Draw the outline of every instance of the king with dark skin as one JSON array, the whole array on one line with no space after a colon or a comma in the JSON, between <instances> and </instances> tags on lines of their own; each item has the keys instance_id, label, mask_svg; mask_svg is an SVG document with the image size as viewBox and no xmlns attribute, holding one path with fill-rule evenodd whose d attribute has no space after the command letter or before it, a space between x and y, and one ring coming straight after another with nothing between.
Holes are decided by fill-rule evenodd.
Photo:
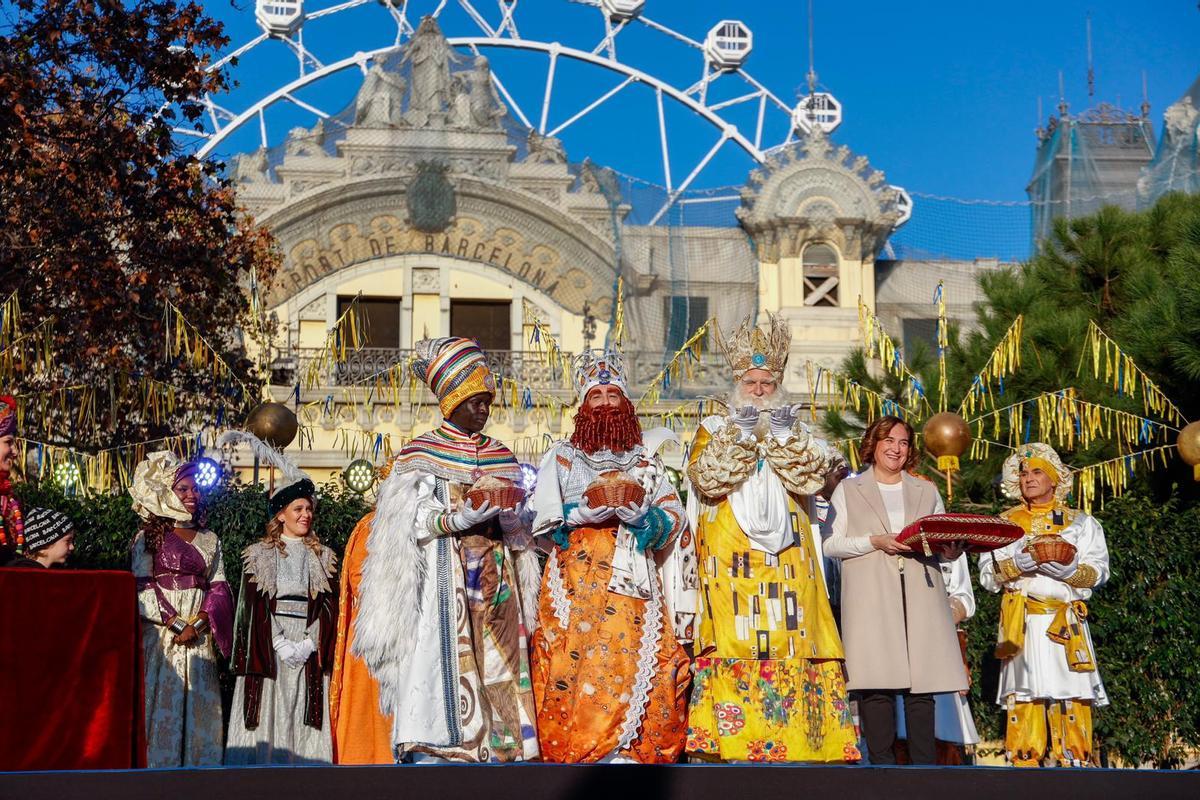
<instances>
[{"instance_id":1,"label":"king with dark skin","mask_svg":"<svg viewBox=\"0 0 1200 800\"><path fill-rule=\"evenodd\" d=\"M456 407L447 418L451 424L470 434L480 433L486 425L490 415L490 408L495 396L488 392L482 392L470 396ZM516 510L494 509L489 502L485 501L478 507L473 507L468 500L465 505L471 512L493 512L499 515L504 524L511 524L517 516Z\"/></svg>"}]
</instances>

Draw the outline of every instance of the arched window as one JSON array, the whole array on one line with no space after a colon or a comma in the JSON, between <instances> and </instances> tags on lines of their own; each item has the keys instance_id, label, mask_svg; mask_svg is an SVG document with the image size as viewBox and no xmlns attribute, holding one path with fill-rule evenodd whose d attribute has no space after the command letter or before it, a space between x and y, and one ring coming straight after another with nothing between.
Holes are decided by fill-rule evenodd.
<instances>
[{"instance_id":1,"label":"arched window","mask_svg":"<svg viewBox=\"0 0 1200 800\"><path fill-rule=\"evenodd\" d=\"M802 263L804 290L804 305L809 306L838 306L839 259L836 251L832 246L822 243L815 243L806 247L803 253Z\"/></svg>"}]
</instances>

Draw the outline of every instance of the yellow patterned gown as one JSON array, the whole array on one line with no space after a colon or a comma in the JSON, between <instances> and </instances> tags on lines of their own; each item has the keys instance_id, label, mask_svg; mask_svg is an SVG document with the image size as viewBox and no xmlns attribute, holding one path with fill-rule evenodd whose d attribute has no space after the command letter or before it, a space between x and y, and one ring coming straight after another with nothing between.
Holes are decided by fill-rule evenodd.
<instances>
[{"instance_id":1,"label":"yellow patterned gown","mask_svg":"<svg viewBox=\"0 0 1200 800\"><path fill-rule=\"evenodd\" d=\"M700 499L697 530L700 583L700 619L693 689L690 702L687 750L693 756L730 761L794 762L841 762L858 760L857 737L845 686L842 646L827 598L820 560L813 547L805 501L789 494L788 501L794 544L775 555L752 549L735 518L728 498L710 502ZM693 463L712 437L702 426L692 447Z\"/></svg>"}]
</instances>

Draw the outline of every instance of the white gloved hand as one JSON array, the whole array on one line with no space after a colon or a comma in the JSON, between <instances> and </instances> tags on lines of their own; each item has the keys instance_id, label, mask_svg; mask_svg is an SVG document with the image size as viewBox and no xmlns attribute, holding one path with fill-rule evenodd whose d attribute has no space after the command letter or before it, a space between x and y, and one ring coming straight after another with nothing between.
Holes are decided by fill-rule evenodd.
<instances>
[{"instance_id":1,"label":"white gloved hand","mask_svg":"<svg viewBox=\"0 0 1200 800\"><path fill-rule=\"evenodd\" d=\"M1021 549L1015 553L1013 557L1014 565L1023 573L1034 572L1037 568L1037 563L1027 549Z\"/></svg>"},{"instance_id":2,"label":"white gloved hand","mask_svg":"<svg viewBox=\"0 0 1200 800\"><path fill-rule=\"evenodd\" d=\"M586 500L570 511L567 517L566 524L571 527L578 527L595 524L611 518L614 513L614 509L607 506L593 508L586 504Z\"/></svg>"},{"instance_id":3,"label":"white gloved hand","mask_svg":"<svg viewBox=\"0 0 1200 800\"><path fill-rule=\"evenodd\" d=\"M758 422L759 416L759 410L753 406L748 405L736 410L731 414L730 419L744 436L752 436L754 429Z\"/></svg>"},{"instance_id":4,"label":"white gloved hand","mask_svg":"<svg viewBox=\"0 0 1200 800\"><path fill-rule=\"evenodd\" d=\"M524 508L523 504L519 504L515 509L504 509L499 512L499 522L503 531L508 532L512 532L523 527L524 517Z\"/></svg>"},{"instance_id":5,"label":"white gloved hand","mask_svg":"<svg viewBox=\"0 0 1200 800\"><path fill-rule=\"evenodd\" d=\"M1078 554L1077 552L1070 563L1064 565L1056 562L1046 562L1038 565L1037 569L1040 573L1059 580L1065 580L1071 577L1078 569Z\"/></svg>"},{"instance_id":6,"label":"white gloved hand","mask_svg":"<svg viewBox=\"0 0 1200 800\"><path fill-rule=\"evenodd\" d=\"M303 667L316 648L313 642L310 638L306 638L298 642L293 643L293 652L289 658L284 659L288 666L297 669Z\"/></svg>"},{"instance_id":7,"label":"white gloved hand","mask_svg":"<svg viewBox=\"0 0 1200 800\"><path fill-rule=\"evenodd\" d=\"M797 411L795 406L787 405L773 410L770 415L770 432L776 439L785 440L792 433L792 429L797 417Z\"/></svg>"},{"instance_id":8,"label":"white gloved hand","mask_svg":"<svg viewBox=\"0 0 1200 800\"><path fill-rule=\"evenodd\" d=\"M615 514L619 520L628 526L635 527L641 524L649 512L650 508L649 500L650 496L648 492L645 499L641 505L634 502L615 508Z\"/></svg>"},{"instance_id":9,"label":"white gloved hand","mask_svg":"<svg viewBox=\"0 0 1200 800\"><path fill-rule=\"evenodd\" d=\"M287 639L281 635L276 635L272 641L273 647L280 661L286 663L290 663L290 660L294 657L295 653L296 644Z\"/></svg>"},{"instance_id":10,"label":"white gloved hand","mask_svg":"<svg viewBox=\"0 0 1200 800\"><path fill-rule=\"evenodd\" d=\"M478 507L472 507L468 501L464 501L459 510L450 514L445 520L446 526L452 530L458 532L465 531L491 519L501 513L501 509L492 505L489 501L484 500Z\"/></svg>"}]
</instances>

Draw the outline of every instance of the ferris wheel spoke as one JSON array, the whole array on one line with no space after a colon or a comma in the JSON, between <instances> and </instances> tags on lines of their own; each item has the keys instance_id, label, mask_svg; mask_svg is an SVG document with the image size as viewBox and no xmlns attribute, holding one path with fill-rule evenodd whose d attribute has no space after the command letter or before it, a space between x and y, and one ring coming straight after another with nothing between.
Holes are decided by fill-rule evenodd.
<instances>
[{"instance_id":1,"label":"ferris wheel spoke","mask_svg":"<svg viewBox=\"0 0 1200 800\"><path fill-rule=\"evenodd\" d=\"M529 119L521 107L510 93L501 80L494 66L491 70L491 78L495 86L503 97L510 108L527 128L533 127ZM478 52L474 47L472 49Z\"/></svg>"},{"instance_id":2,"label":"ferris wheel spoke","mask_svg":"<svg viewBox=\"0 0 1200 800\"><path fill-rule=\"evenodd\" d=\"M617 60L615 40L617 35L626 28L628 20L623 20L614 27L611 21L606 15L604 19L606 32L604 37L591 52L593 55L597 55L603 50L607 50L607 55L610 60Z\"/></svg>"},{"instance_id":3,"label":"ferris wheel spoke","mask_svg":"<svg viewBox=\"0 0 1200 800\"><path fill-rule=\"evenodd\" d=\"M750 85L762 93L780 110L786 113L790 116L792 109L765 86L751 75L740 68L735 71L736 74Z\"/></svg>"},{"instance_id":4,"label":"ferris wheel spoke","mask_svg":"<svg viewBox=\"0 0 1200 800\"><path fill-rule=\"evenodd\" d=\"M552 136L556 136L564 130L594 110L635 81L635 76L628 76L625 80L598 98L564 122L549 132L547 135Z\"/></svg>"},{"instance_id":5,"label":"ferris wheel spoke","mask_svg":"<svg viewBox=\"0 0 1200 800\"><path fill-rule=\"evenodd\" d=\"M640 22L657 31L669 36L690 46L697 49L702 49L702 44L666 26L651 20L643 14L635 18Z\"/></svg>"},{"instance_id":6,"label":"ferris wheel spoke","mask_svg":"<svg viewBox=\"0 0 1200 800\"><path fill-rule=\"evenodd\" d=\"M666 203L662 206L649 223L650 226L656 225L661 218L676 202L681 194L688 189L692 183L714 157L727 140L731 139L731 132L726 128L719 139L703 158L699 161L693 170L674 192L670 192Z\"/></svg>"},{"instance_id":7,"label":"ferris wheel spoke","mask_svg":"<svg viewBox=\"0 0 1200 800\"><path fill-rule=\"evenodd\" d=\"M264 108L259 108L257 115L259 123L261 147L265 150L268 146L268 139Z\"/></svg>"},{"instance_id":8,"label":"ferris wheel spoke","mask_svg":"<svg viewBox=\"0 0 1200 800\"><path fill-rule=\"evenodd\" d=\"M212 64L204 71L209 72L215 72L221 69L234 60L239 58L246 53L269 38L268 33L264 32L257 36Z\"/></svg>"},{"instance_id":9,"label":"ferris wheel spoke","mask_svg":"<svg viewBox=\"0 0 1200 800\"><path fill-rule=\"evenodd\" d=\"M734 98L714 104L709 106L710 110L717 111L754 100L758 99L763 96L761 91L756 91Z\"/></svg>"},{"instance_id":10,"label":"ferris wheel spoke","mask_svg":"<svg viewBox=\"0 0 1200 800\"><path fill-rule=\"evenodd\" d=\"M286 93L282 97L295 105L317 116L321 119L327 119L331 116L329 114L312 105L301 100L290 93Z\"/></svg>"},{"instance_id":11,"label":"ferris wheel spoke","mask_svg":"<svg viewBox=\"0 0 1200 800\"><path fill-rule=\"evenodd\" d=\"M761 148L762 144L762 139L767 103L767 93L760 94L757 116L754 143L756 148Z\"/></svg>"},{"instance_id":12,"label":"ferris wheel spoke","mask_svg":"<svg viewBox=\"0 0 1200 800\"><path fill-rule=\"evenodd\" d=\"M500 3L502 16L500 23L496 29L496 36L502 36L507 29L513 39L519 39L521 38L513 15L517 6L517 0L505 0Z\"/></svg>"},{"instance_id":13,"label":"ferris wheel spoke","mask_svg":"<svg viewBox=\"0 0 1200 800\"><path fill-rule=\"evenodd\" d=\"M348 1L336 5L316 10L310 13L305 13L305 19L309 21L337 13L366 4L371 2L371 0L346 0ZM385 3L389 9L391 8L390 4Z\"/></svg>"},{"instance_id":14,"label":"ferris wheel spoke","mask_svg":"<svg viewBox=\"0 0 1200 800\"><path fill-rule=\"evenodd\" d=\"M549 62L543 98L540 122L538 128L540 134L545 134L553 88L559 51L557 43L551 45Z\"/></svg>"},{"instance_id":15,"label":"ferris wheel spoke","mask_svg":"<svg viewBox=\"0 0 1200 800\"><path fill-rule=\"evenodd\" d=\"M171 132L178 134L196 138L206 139L211 138L213 134L200 130L177 127L173 127Z\"/></svg>"},{"instance_id":16,"label":"ferris wheel spoke","mask_svg":"<svg viewBox=\"0 0 1200 800\"><path fill-rule=\"evenodd\" d=\"M672 192L672 177L670 163L668 141L663 103L663 94L660 87L656 91L656 100L661 149L661 153L665 183L668 193Z\"/></svg>"},{"instance_id":17,"label":"ferris wheel spoke","mask_svg":"<svg viewBox=\"0 0 1200 800\"><path fill-rule=\"evenodd\" d=\"M469 0L458 0L458 3L482 31L490 38L499 38L497 31L492 28L487 22L485 18L477 11Z\"/></svg>"},{"instance_id":18,"label":"ferris wheel spoke","mask_svg":"<svg viewBox=\"0 0 1200 800\"><path fill-rule=\"evenodd\" d=\"M392 3L386 3L385 5L390 15L393 19L397 27L397 31L394 44L398 45L406 35L410 35L415 32L407 18L407 8L408 0L401 0L399 9Z\"/></svg>"}]
</instances>

